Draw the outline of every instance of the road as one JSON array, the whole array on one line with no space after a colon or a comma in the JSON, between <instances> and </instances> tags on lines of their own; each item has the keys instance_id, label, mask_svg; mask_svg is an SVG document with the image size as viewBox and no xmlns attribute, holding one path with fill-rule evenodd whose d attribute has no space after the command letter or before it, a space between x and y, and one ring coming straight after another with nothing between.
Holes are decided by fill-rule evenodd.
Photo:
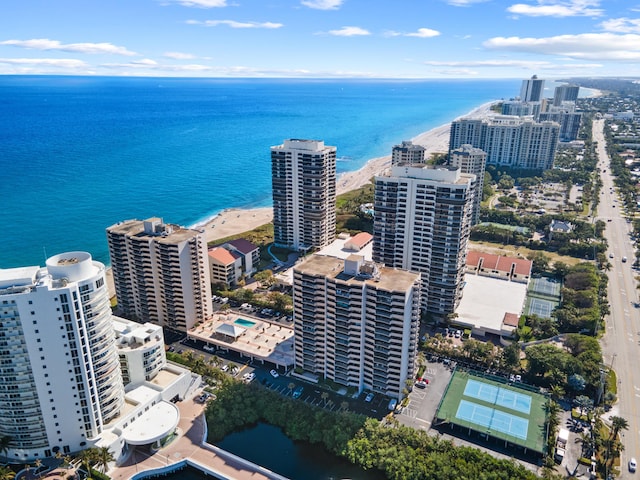
<instances>
[{"instance_id":1,"label":"road","mask_svg":"<svg viewBox=\"0 0 640 480\"><path fill-rule=\"evenodd\" d=\"M599 168L606 170L602 175L603 186L597 218L607 222L605 233L609 246L609 253L613 253L613 258L609 258L612 267L609 273L609 285L608 292L611 314L606 320L606 332L602 339L602 345L605 363L615 370L618 377L618 402L614 408L614 413L626 419L629 424L628 430L623 433L623 443L625 448L621 460L621 478L635 478L627 469L627 462L631 457L640 458L640 419L638 413L638 404L640 400L640 352L639 341L640 311L636 306L638 299L638 291L636 287L635 272L632 267L635 258L634 247L630 236L632 228L624 217L623 205L618 201L610 169L610 160L605 150L606 145L603 133L604 120L596 120L593 124L593 140L598 142L597 151L599 159ZM624 264L621 259L626 256L628 261Z\"/></svg>"}]
</instances>

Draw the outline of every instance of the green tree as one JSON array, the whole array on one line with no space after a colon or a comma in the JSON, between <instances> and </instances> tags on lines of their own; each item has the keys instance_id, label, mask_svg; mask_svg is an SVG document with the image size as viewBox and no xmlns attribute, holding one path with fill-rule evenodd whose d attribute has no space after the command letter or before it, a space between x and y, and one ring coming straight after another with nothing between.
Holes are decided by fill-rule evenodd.
<instances>
[{"instance_id":1,"label":"green tree","mask_svg":"<svg viewBox=\"0 0 640 480\"><path fill-rule=\"evenodd\" d=\"M612 429L611 434L611 438L616 439L618 434L622 430L627 430L629 426L628 422L625 418L618 416L613 416L609 419L611 420Z\"/></svg>"},{"instance_id":2,"label":"green tree","mask_svg":"<svg viewBox=\"0 0 640 480\"><path fill-rule=\"evenodd\" d=\"M9 450L11 441L11 437L9 436L3 435L1 436L0 437L0 452L2 455L6 457Z\"/></svg>"},{"instance_id":3,"label":"green tree","mask_svg":"<svg viewBox=\"0 0 640 480\"><path fill-rule=\"evenodd\" d=\"M260 285L266 288L270 288L275 284L276 280L272 270L268 269L261 271L254 274L253 277Z\"/></svg>"}]
</instances>

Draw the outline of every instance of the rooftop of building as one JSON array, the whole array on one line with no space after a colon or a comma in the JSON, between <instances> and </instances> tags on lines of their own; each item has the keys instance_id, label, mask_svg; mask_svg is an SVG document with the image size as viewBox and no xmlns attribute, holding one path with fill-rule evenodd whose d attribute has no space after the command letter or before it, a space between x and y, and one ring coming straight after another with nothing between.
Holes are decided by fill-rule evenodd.
<instances>
[{"instance_id":1,"label":"rooftop of building","mask_svg":"<svg viewBox=\"0 0 640 480\"><path fill-rule=\"evenodd\" d=\"M467 252L466 265L476 268L482 263L482 268L486 270L495 270L505 272L510 272L513 265L514 273L519 275L530 276L533 264L531 260L516 257L502 256L478 251L470 250Z\"/></svg>"},{"instance_id":2,"label":"rooftop of building","mask_svg":"<svg viewBox=\"0 0 640 480\"><path fill-rule=\"evenodd\" d=\"M235 262L237 257L231 252L223 247L219 246L220 247L214 247L208 250L208 256L212 259L223 265L230 265Z\"/></svg>"},{"instance_id":3,"label":"rooftop of building","mask_svg":"<svg viewBox=\"0 0 640 480\"><path fill-rule=\"evenodd\" d=\"M225 243L232 246L237 250L245 255L251 253L260 248L248 240L241 238L234 239Z\"/></svg>"},{"instance_id":4,"label":"rooftop of building","mask_svg":"<svg viewBox=\"0 0 640 480\"><path fill-rule=\"evenodd\" d=\"M188 331L188 337L215 345L220 348L227 348L245 355L263 359L280 366L291 366L294 362L293 338L295 333L291 328L243 313L229 311L225 313L216 313L211 320L206 321Z\"/></svg>"},{"instance_id":5,"label":"rooftop of building","mask_svg":"<svg viewBox=\"0 0 640 480\"><path fill-rule=\"evenodd\" d=\"M164 223L162 219L158 217L152 217L145 220L132 219L119 222L107 228L107 231L117 234L124 235L142 240L154 240L159 243L170 244L179 243L190 239L195 236L204 233L200 230L187 228L176 224ZM148 228L153 226L153 229Z\"/></svg>"},{"instance_id":6,"label":"rooftop of building","mask_svg":"<svg viewBox=\"0 0 640 480\"><path fill-rule=\"evenodd\" d=\"M345 259L323 255L316 254L311 256L303 262L295 266L294 270L304 274L332 278L336 278L349 284L365 283L379 289L395 292L403 292L411 288L419 277L419 274L403 270L386 267L379 265L375 265L376 274L371 275L367 274L361 275L353 274L345 271L345 263L356 261L360 258L364 265L370 265L374 262L368 262L360 255L351 255Z\"/></svg>"},{"instance_id":7,"label":"rooftop of building","mask_svg":"<svg viewBox=\"0 0 640 480\"><path fill-rule=\"evenodd\" d=\"M522 312L525 302L527 290L527 283L510 282L502 279L477 275L465 275L465 285L462 299L456 311L458 317L454 322L479 330L499 335L503 328L503 322L505 318L505 313L512 313L519 316Z\"/></svg>"},{"instance_id":8,"label":"rooftop of building","mask_svg":"<svg viewBox=\"0 0 640 480\"><path fill-rule=\"evenodd\" d=\"M162 327L149 323L142 324L128 320L116 316L112 316L112 323L116 336L118 350L134 350L143 346L151 341L158 342L163 340L163 334Z\"/></svg>"}]
</instances>

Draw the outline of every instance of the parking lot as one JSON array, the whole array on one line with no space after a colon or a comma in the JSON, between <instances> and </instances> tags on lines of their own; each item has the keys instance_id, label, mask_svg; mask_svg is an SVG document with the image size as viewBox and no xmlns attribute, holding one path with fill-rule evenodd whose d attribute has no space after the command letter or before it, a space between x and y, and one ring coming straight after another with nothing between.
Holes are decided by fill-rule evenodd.
<instances>
[{"instance_id":1,"label":"parking lot","mask_svg":"<svg viewBox=\"0 0 640 480\"><path fill-rule=\"evenodd\" d=\"M451 371L450 366L440 362L432 361L428 361L423 377L428 380L428 385L424 388L418 388L414 386L408 397L409 401L407 405L399 409L399 413L395 413L395 417L401 424L418 429L429 430L438 406L451 377Z\"/></svg>"}]
</instances>

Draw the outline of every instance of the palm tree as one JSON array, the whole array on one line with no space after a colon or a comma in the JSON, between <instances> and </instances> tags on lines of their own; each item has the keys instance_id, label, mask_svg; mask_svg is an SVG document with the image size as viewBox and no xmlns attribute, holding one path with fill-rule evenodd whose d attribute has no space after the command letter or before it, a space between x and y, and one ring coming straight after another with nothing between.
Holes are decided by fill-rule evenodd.
<instances>
[{"instance_id":1,"label":"palm tree","mask_svg":"<svg viewBox=\"0 0 640 480\"><path fill-rule=\"evenodd\" d=\"M329 396L328 392L322 392L321 397L324 401L324 403L325 407L326 407Z\"/></svg>"},{"instance_id":2,"label":"palm tree","mask_svg":"<svg viewBox=\"0 0 640 480\"><path fill-rule=\"evenodd\" d=\"M629 425L628 421L624 418L619 416L613 416L609 419L611 420L612 428L611 438L616 439L619 431L628 429Z\"/></svg>"},{"instance_id":3,"label":"palm tree","mask_svg":"<svg viewBox=\"0 0 640 480\"><path fill-rule=\"evenodd\" d=\"M290 391L291 394L292 392L295 387L295 383L292 382L288 384L288 387Z\"/></svg>"},{"instance_id":4,"label":"palm tree","mask_svg":"<svg viewBox=\"0 0 640 480\"><path fill-rule=\"evenodd\" d=\"M16 474L8 467L4 466L0 466L0 480L14 480Z\"/></svg>"},{"instance_id":5,"label":"palm tree","mask_svg":"<svg viewBox=\"0 0 640 480\"><path fill-rule=\"evenodd\" d=\"M564 396L565 392L561 385L552 385L550 389L551 397L556 401L562 397Z\"/></svg>"},{"instance_id":6,"label":"palm tree","mask_svg":"<svg viewBox=\"0 0 640 480\"><path fill-rule=\"evenodd\" d=\"M42 462L40 459L36 459L34 463L35 468L36 466L36 471L38 475L38 478L41 478L42 475L40 469L42 466Z\"/></svg>"},{"instance_id":7,"label":"palm tree","mask_svg":"<svg viewBox=\"0 0 640 480\"><path fill-rule=\"evenodd\" d=\"M109 463L113 462L115 459L113 455L110 451L108 447L99 447L96 452L96 466L103 472L101 473L106 473Z\"/></svg>"},{"instance_id":8,"label":"palm tree","mask_svg":"<svg viewBox=\"0 0 640 480\"><path fill-rule=\"evenodd\" d=\"M84 465L87 473L87 479L91 478L91 468L96 460L96 451L98 450L92 447L87 449L80 452L79 457L81 461Z\"/></svg>"},{"instance_id":9,"label":"palm tree","mask_svg":"<svg viewBox=\"0 0 640 480\"><path fill-rule=\"evenodd\" d=\"M2 455L6 457L9 450L10 443L11 441L11 437L6 435L2 435L1 437L0 435L0 453L2 453Z\"/></svg>"}]
</instances>

